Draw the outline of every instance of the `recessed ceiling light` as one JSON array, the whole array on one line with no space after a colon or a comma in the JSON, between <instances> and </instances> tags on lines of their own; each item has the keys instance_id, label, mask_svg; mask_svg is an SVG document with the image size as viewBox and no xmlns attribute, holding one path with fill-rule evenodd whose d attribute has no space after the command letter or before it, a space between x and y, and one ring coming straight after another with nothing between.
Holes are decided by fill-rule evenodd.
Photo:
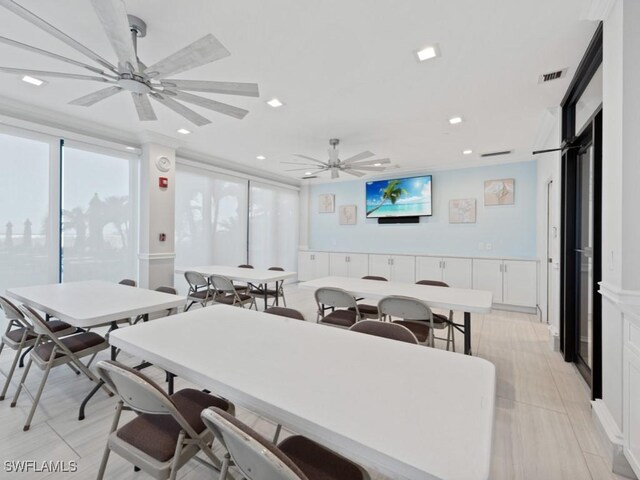
<instances>
[{"instance_id":1,"label":"recessed ceiling light","mask_svg":"<svg viewBox=\"0 0 640 480\"><path fill-rule=\"evenodd\" d=\"M284 105L284 103L279 100L280 99L274 98L266 102L268 105L274 108L276 108L280 107Z\"/></svg>"},{"instance_id":2,"label":"recessed ceiling light","mask_svg":"<svg viewBox=\"0 0 640 480\"><path fill-rule=\"evenodd\" d=\"M465 149L462 153L465 155L468 155L473 153L472 150L468 149L466 151Z\"/></svg>"},{"instance_id":3,"label":"recessed ceiling light","mask_svg":"<svg viewBox=\"0 0 640 480\"><path fill-rule=\"evenodd\" d=\"M462 121L463 121L461 117L453 117L449 119L449 123L453 125L456 124L462 123Z\"/></svg>"},{"instance_id":4,"label":"recessed ceiling light","mask_svg":"<svg viewBox=\"0 0 640 480\"><path fill-rule=\"evenodd\" d=\"M135 150L135 148L130 146L129 146L124 147L128 150L133 150L131 151Z\"/></svg>"},{"instance_id":5,"label":"recessed ceiling light","mask_svg":"<svg viewBox=\"0 0 640 480\"><path fill-rule=\"evenodd\" d=\"M256 159L261 160L266 160L266 156L262 155L258 155L257 157L256 155Z\"/></svg>"},{"instance_id":6,"label":"recessed ceiling light","mask_svg":"<svg viewBox=\"0 0 640 480\"><path fill-rule=\"evenodd\" d=\"M176 131L179 133L185 135L187 135L191 133L190 131L184 128L181 128Z\"/></svg>"},{"instance_id":7,"label":"recessed ceiling light","mask_svg":"<svg viewBox=\"0 0 640 480\"><path fill-rule=\"evenodd\" d=\"M305 176L307 176L311 175L312 172L305 172Z\"/></svg>"},{"instance_id":8,"label":"recessed ceiling light","mask_svg":"<svg viewBox=\"0 0 640 480\"><path fill-rule=\"evenodd\" d=\"M46 82L37 78L26 75L22 77L22 81L23 81L32 85L39 86L41 86Z\"/></svg>"},{"instance_id":9,"label":"recessed ceiling light","mask_svg":"<svg viewBox=\"0 0 640 480\"><path fill-rule=\"evenodd\" d=\"M437 44L435 44L426 47L416 52L417 57L420 62L440 56L439 55L439 50Z\"/></svg>"},{"instance_id":10,"label":"recessed ceiling light","mask_svg":"<svg viewBox=\"0 0 640 480\"><path fill-rule=\"evenodd\" d=\"M374 166L377 167L381 166L383 164L379 163L375 163Z\"/></svg>"}]
</instances>

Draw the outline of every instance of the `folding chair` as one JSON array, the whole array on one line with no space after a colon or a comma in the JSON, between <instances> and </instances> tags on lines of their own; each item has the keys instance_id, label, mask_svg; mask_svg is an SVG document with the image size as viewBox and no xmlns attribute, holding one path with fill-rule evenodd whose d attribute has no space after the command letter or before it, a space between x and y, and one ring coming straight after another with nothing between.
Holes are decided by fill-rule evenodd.
<instances>
[{"instance_id":1,"label":"folding chair","mask_svg":"<svg viewBox=\"0 0 640 480\"><path fill-rule=\"evenodd\" d=\"M388 296L381 299L378 303L378 308L381 315L385 315L391 317L398 317L402 319L393 321L393 323L402 325L408 329L413 333L420 343L427 344L434 348L434 323L433 314L429 306L420 300L414 298L401 296Z\"/></svg>"},{"instance_id":2,"label":"folding chair","mask_svg":"<svg viewBox=\"0 0 640 480\"><path fill-rule=\"evenodd\" d=\"M37 337L32 327L17 307L5 297L0 296L0 307L3 311L5 316L9 322L0 344L0 354L5 346L15 351L15 355L2 390L0 394L0 401L4 399L16 368L23 352L35 345ZM47 326L56 336L61 337L72 334L76 332L76 328L66 323L58 320L47 321Z\"/></svg>"},{"instance_id":3,"label":"folding chair","mask_svg":"<svg viewBox=\"0 0 640 480\"><path fill-rule=\"evenodd\" d=\"M315 297L318 309L317 312L317 322L345 328L349 328L358 321L362 319L356 299L349 293L342 289L331 287L324 287L315 290ZM333 311L325 316L325 311L329 308Z\"/></svg>"},{"instance_id":4,"label":"folding chair","mask_svg":"<svg viewBox=\"0 0 640 480\"><path fill-rule=\"evenodd\" d=\"M222 466L219 479L225 479L232 462L246 479L253 480L370 480L370 476L362 467L317 443L305 437L296 435L288 437L277 445L269 442L252 429L228 413L218 408L207 408L201 413L201 417L207 427L227 450Z\"/></svg>"},{"instance_id":5,"label":"folding chair","mask_svg":"<svg viewBox=\"0 0 640 480\"><path fill-rule=\"evenodd\" d=\"M100 361L97 365L98 374L105 382L120 398L118 402L97 478L99 480L103 479L111 450L156 479L175 479L178 470L189 460L201 451L209 458L215 468L220 469L220 462L210 449L214 439L200 418L200 412L209 407L217 407L226 413L232 415L236 412L234 405L226 400L194 389L184 389L169 396L154 382L138 371L114 361ZM138 416L119 428L120 417L123 410L131 410L137 412Z\"/></svg>"},{"instance_id":6,"label":"folding chair","mask_svg":"<svg viewBox=\"0 0 640 480\"><path fill-rule=\"evenodd\" d=\"M454 352L455 352L455 328L456 326L453 320L453 310L450 310L448 316L437 313L433 313L434 321L434 329L443 329L447 328L447 338L435 337L437 339L446 341L446 350L449 350L450 343ZM416 284L421 285L444 287L448 288L450 286L446 283L441 281L431 280L421 280L416 282Z\"/></svg>"},{"instance_id":7,"label":"folding chair","mask_svg":"<svg viewBox=\"0 0 640 480\"><path fill-rule=\"evenodd\" d=\"M189 290L187 294L187 302L191 302L185 307L184 312L188 311L191 306L195 303L200 303L202 307L205 307L208 302L213 300L213 291L210 286L208 279L198 272L192 271L186 271L184 274L186 280L189 286Z\"/></svg>"},{"instance_id":8,"label":"folding chair","mask_svg":"<svg viewBox=\"0 0 640 480\"><path fill-rule=\"evenodd\" d=\"M74 365L91 380L98 384L98 380L88 368L97 353L108 348L109 344L102 336L93 332L83 332L59 338L51 331L48 325L36 311L29 306L23 305L21 307L26 319L32 323L33 329L37 336L33 349L30 353L29 361L26 366L21 380L10 407L14 407L25 384L30 369L33 363L44 372L40 385L35 396L23 430L28 431L51 369L63 365ZM80 359L87 356L91 356L87 365L83 364ZM110 391L105 387L106 392L111 395Z\"/></svg>"},{"instance_id":9,"label":"folding chair","mask_svg":"<svg viewBox=\"0 0 640 480\"><path fill-rule=\"evenodd\" d=\"M361 320L348 329L355 332L391 339L407 343L418 344L418 340L411 330L400 324L383 322L378 320Z\"/></svg>"},{"instance_id":10,"label":"folding chair","mask_svg":"<svg viewBox=\"0 0 640 480\"><path fill-rule=\"evenodd\" d=\"M245 304L249 304L249 308L254 307L257 311L257 305L253 296L239 292L234 286L231 280L226 277L219 275L210 275L209 280L210 284L214 292L214 302L235 306L239 306L243 308Z\"/></svg>"}]
</instances>

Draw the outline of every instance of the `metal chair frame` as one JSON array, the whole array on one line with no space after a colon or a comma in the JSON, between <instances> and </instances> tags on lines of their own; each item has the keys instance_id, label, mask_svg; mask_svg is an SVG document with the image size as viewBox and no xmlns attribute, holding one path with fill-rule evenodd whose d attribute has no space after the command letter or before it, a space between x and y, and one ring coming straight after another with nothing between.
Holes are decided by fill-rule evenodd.
<instances>
[{"instance_id":1,"label":"metal chair frame","mask_svg":"<svg viewBox=\"0 0 640 480\"><path fill-rule=\"evenodd\" d=\"M452 349L455 353L455 329L457 328L461 331L455 323L453 319L454 311L450 310L447 320L444 324L442 323L435 323L436 329L442 329L447 328L447 338L439 337L435 337L435 339L442 340L446 342L446 348L447 352L451 343ZM448 284L444 282L435 280L420 280L415 283L419 285L435 286L449 288Z\"/></svg>"},{"instance_id":2,"label":"metal chair frame","mask_svg":"<svg viewBox=\"0 0 640 480\"><path fill-rule=\"evenodd\" d=\"M405 321L423 324L426 322L429 324L429 334L427 342L431 347L435 347L434 338L434 329L433 314L429 306L425 303L415 298L402 296L393 295L382 298L378 303L378 307L380 314L388 316L391 320L391 317L398 317Z\"/></svg>"},{"instance_id":3,"label":"metal chair frame","mask_svg":"<svg viewBox=\"0 0 640 480\"><path fill-rule=\"evenodd\" d=\"M244 304L249 304L249 310L253 307L257 310L257 306L254 295L246 299L241 299L240 296L241 292L238 292L233 283L229 278L219 275L211 275L209 278L209 282L214 293L213 298L214 302L218 302L221 297L227 297L232 294L233 298L232 306L237 306L244 308Z\"/></svg>"},{"instance_id":4,"label":"metal chair frame","mask_svg":"<svg viewBox=\"0 0 640 480\"><path fill-rule=\"evenodd\" d=\"M358 305L354 296L345 290L333 287L323 287L318 289L313 293L318 307L316 322L318 323L322 323L322 319L325 317L324 313L329 307L333 311L337 308L353 309L356 314L356 322L361 321L362 317L359 310Z\"/></svg>"},{"instance_id":5,"label":"metal chair frame","mask_svg":"<svg viewBox=\"0 0 640 480\"><path fill-rule=\"evenodd\" d=\"M186 280L189 286L189 290L187 294L187 304L184 309L185 312L189 310L194 303L200 303L202 307L205 307L209 301L213 301L214 294L209 281L205 276L198 272L192 271L186 271L184 274ZM204 299L194 295L201 292L206 291Z\"/></svg>"}]
</instances>

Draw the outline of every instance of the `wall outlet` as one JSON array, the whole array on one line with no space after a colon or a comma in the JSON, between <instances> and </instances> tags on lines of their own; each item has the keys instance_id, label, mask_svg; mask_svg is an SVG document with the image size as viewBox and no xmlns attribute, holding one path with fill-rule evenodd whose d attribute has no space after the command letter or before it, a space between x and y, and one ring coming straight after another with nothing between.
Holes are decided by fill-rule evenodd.
<instances>
[{"instance_id":1,"label":"wall outlet","mask_svg":"<svg viewBox=\"0 0 640 480\"><path fill-rule=\"evenodd\" d=\"M490 243L486 243L486 250L492 250L492 244Z\"/></svg>"}]
</instances>

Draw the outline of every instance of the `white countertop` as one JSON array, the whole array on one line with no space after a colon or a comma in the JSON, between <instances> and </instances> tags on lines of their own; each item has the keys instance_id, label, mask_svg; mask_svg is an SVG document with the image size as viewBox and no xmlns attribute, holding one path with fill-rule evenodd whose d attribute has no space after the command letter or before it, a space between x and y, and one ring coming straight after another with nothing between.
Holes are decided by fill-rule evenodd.
<instances>
[{"instance_id":1,"label":"white countertop","mask_svg":"<svg viewBox=\"0 0 640 480\"><path fill-rule=\"evenodd\" d=\"M407 252L399 253L377 252L356 251L338 250L329 250L305 248L299 248L298 252L316 252L340 254L361 254L370 255L393 256L403 256L426 257L449 258L485 259L489 260L493 259L498 260L523 261L532 261L539 262L539 258L531 257L503 256L489 255L486 254L470 255L440 254L436 253L415 253Z\"/></svg>"},{"instance_id":2,"label":"white countertop","mask_svg":"<svg viewBox=\"0 0 640 480\"><path fill-rule=\"evenodd\" d=\"M111 332L111 344L154 364L251 410L272 419L365 465L372 466L396 479L487 479L489 475L495 398L495 367L486 360L272 315L236 307L216 305Z\"/></svg>"}]
</instances>

